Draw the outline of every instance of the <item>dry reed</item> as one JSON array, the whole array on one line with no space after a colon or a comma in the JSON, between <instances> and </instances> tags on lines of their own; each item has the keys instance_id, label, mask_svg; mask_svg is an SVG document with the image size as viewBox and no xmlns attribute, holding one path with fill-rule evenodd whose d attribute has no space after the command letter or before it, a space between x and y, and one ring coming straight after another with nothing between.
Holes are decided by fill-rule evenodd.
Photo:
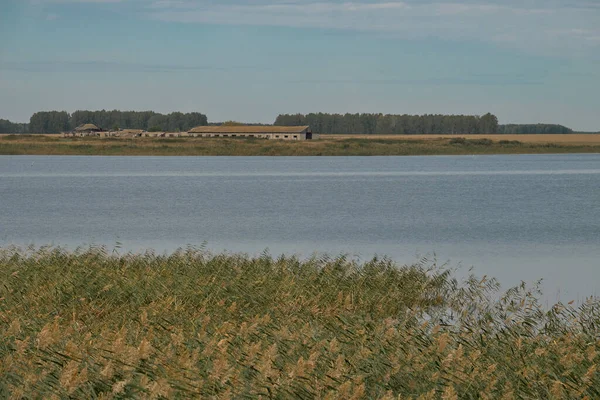
<instances>
[{"instance_id":1,"label":"dry reed","mask_svg":"<svg viewBox=\"0 0 600 400\"><path fill-rule=\"evenodd\" d=\"M164 256L152 253L119 255L102 247L71 251L55 248L1 250L0 260L0 398L248 398L353 399L372 398L395 399L481 399L600 398L600 304L591 299L579 307L559 304L546 311L538 303L536 290L522 285L501 293L495 279L470 277L461 281L425 260L415 265L400 267L385 258L362 263L344 258L314 257L308 260L286 257L211 254L201 249L186 248Z\"/></svg>"}]
</instances>

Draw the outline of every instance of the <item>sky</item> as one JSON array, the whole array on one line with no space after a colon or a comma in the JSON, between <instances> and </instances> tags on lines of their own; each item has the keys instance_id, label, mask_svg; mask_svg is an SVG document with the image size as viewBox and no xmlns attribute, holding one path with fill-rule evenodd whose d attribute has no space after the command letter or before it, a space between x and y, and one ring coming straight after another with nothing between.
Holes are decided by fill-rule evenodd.
<instances>
[{"instance_id":1,"label":"sky","mask_svg":"<svg viewBox=\"0 0 600 400\"><path fill-rule=\"evenodd\" d=\"M600 131L600 0L354 0L0 0L0 118L26 123L33 112L47 110L105 109L203 112L212 121L232 120L271 123L279 113L339 112L375 112L399 114L496 114L501 123L559 123L580 131Z\"/></svg>"}]
</instances>

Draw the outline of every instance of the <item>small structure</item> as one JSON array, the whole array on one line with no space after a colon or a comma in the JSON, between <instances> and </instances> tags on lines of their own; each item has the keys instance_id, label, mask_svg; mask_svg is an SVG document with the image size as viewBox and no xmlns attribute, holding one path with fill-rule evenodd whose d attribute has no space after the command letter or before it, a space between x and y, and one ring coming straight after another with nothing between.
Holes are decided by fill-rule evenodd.
<instances>
[{"instance_id":1,"label":"small structure","mask_svg":"<svg viewBox=\"0 0 600 400\"><path fill-rule=\"evenodd\" d=\"M99 133L99 136L105 138L127 138L144 137L148 137L148 132L142 129L121 129L123 130L111 131L103 131Z\"/></svg>"},{"instance_id":2,"label":"small structure","mask_svg":"<svg viewBox=\"0 0 600 400\"><path fill-rule=\"evenodd\" d=\"M143 137L146 132L145 130L141 129L122 129L122 130L115 132L114 136L120 138L128 138Z\"/></svg>"},{"instance_id":3,"label":"small structure","mask_svg":"<svg viewBox=\"0 0 600 400\"><path fill-rule=\"evenodd\" d=\"M146 132L145 130L141 129L124 129L119 132L123 135L128 135L132 137L143 137Z\"/></svg>"},{"instance_id":4,"label":"small structure","mask_svg":"<svg viewBox=\"0 0 600 400\"><path fill-rule=\"evenodd\" d=\"M76 128L75 127L74 133L78 136L99 136L99 133L103 131L102 129L93 124L83 124Z\"/></svg>"},{"instance_id":5,"label":"small structure","mask_svg":"<svg viewBox=\"0 0 600 400\"><path fill-rule=\"evenodd\" d=\"M84 124L79 126L72 131L63 133L63 137L77 137L96 136L100 136L103 131L102 129L93 124Z\"/></svg>"},{"instance_id":6,"label":"small structure","mask_svg":"<svg viewBox=\"0 0 600 400\"><path fill-rule=\"evenodd\" d=\"M213 137L244 138L259 138L285 140L309 140L318 138L312 132L309 126L200 126L192 129L188 132L190 137Z\"/></svg>"}]
</instances>

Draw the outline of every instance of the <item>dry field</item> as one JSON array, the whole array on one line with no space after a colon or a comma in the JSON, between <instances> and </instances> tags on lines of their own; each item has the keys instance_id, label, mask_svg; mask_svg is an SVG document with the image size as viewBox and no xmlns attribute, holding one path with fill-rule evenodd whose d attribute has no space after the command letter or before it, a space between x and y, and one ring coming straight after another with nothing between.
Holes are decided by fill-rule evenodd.
<instances>
[{"instance_id":1,"label":"dry field","mask_svg":"<svg viewBox=\"0 0 600 400\"><path fill-rule=\"evenodd\" d=\"M600 134L535 134L503 135L499 134L487 135L362 135L358 134L356 135L321 135L322 139L334 140L355 139L371 139L404 140L416 140L449 139L459 137L464 137L468 139L490 139L494 141L506 140L513 141L519 141L523 143L540 143L538 144L548 143L572 145L600 145Z\"/></svg>"},{"instance_id":2,"label":"dry field","mask_svg":"<svg viewBox=\"0 0 600 400\"><path fill-rule=\"evenodd\" d=\"M502 134L462 135L458 134L452 135L397 135L391 134L387 135L339 134L321 134L319 139L324 140L368 139L389 140L423 140L450 139L460 137L464 137L468 139L490 139L494 141L508 140L509 141L519 141L523 143L542 144L549 143L571 145L600 145L600 134L584 134ZM59 138L61 135L53 134L36 134L36 136L54 138ZM0 138L12 135L13 134L0 134ZM119 138L109 138L112 140Z\"/></svg>"},{"instance_id":3,"label":"dry field","mask_svg":"<svg viewBox=\"0 0 600 400\"><path fill-rule=\"evenodd\" d=\"M600 135L584 134L572 135L473 135L465 136L413 135L409 136L397 135L322 135L320 140L294 141L232 138L191 138L187 137L173 138L98 138L94 137L74 138L65 138L59 135L0 135L0 155L110 155L127 156L132 155L199 156L380 156L435 155L513 154L596 153L600 153Z\"/></svg>"}]
</instances>

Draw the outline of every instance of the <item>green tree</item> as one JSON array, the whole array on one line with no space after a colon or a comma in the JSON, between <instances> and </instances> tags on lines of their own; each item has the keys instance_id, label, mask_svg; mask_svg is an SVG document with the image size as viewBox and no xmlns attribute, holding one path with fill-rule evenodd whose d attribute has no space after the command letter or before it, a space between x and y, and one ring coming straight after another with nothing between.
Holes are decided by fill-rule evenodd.
<instances>
[{"instance_id":1,"label":"green tree","mask_svg":"<svg viewBox=\"0 0 600 400\"><path fill-rule=\"evenodd\" d=\"M47 112L40 112L34 113L30 119L29 128L31 133L58 133L70 130L69 120L71 116L65 111L49 111Z\"/></svg>"},{"instance_id":2,"label":"green tree","mask_svg":"<svg viewBox=\"0 0 600 400\"><path fill-rule=\"evenodd\" d=\"M8 120L2 119L0 119L0 133L18 133L16 134L24 133L28 133L28 124L18 123L14 123Z\"/></svg>"},{"instance_id":3,"label":"green tree","mask_svg":"<svg viewBox=\"0 0 600 400\"><path fill-rule=\"evenodd\" d=\"M504 134L569 134L574 132L569 128L562 125L552 124L509 124L505 125L500 125L497 133Z\"/></svg>"},{"instance_id":4,"label":"green tree","mask_svg":"<svg viewBox=\"0 0 600 400\"><path fill-rule=\"evenodd\" d=\"M490 113L487 113L480 118L479 123L480 127L479 128L480 133L489 134L494 134L498 133L498 120L496 116Z\"/></svg>"},{"instance_id":5,"label":"green tree","mask_svg":"<svg viewBox=\"0 0 600 400\"><path fill-rule=\"evenodd\" d=\"M198 112L187 113L175 112L165 115L151 111L124 111L114 110L110 111L102 110L97 111L79 110L71 114L70 123L71 129L86 123L92 123L97 125L102 128L118 126L124 129L149 129L152 127L157 127L161 130L178 131L186 131L196 126L208 125L207 116Z\"/></svg>"},{"instance_id":6,"label":"green tree","mask_svg":"<svg viewBox=\"0 0 600 400\"><path fill-rule=\"evenodd\" d=\"M496 117L489 113L481 117L466 115L419 115L347 114L343 115L339 114L312 113L305 116L301 114L280 114L275 121L275 125L287 126L298 125L310 125L314 132L330 134L457 134L497 133L498 122Z\"/></svg>"}]
</instances>

